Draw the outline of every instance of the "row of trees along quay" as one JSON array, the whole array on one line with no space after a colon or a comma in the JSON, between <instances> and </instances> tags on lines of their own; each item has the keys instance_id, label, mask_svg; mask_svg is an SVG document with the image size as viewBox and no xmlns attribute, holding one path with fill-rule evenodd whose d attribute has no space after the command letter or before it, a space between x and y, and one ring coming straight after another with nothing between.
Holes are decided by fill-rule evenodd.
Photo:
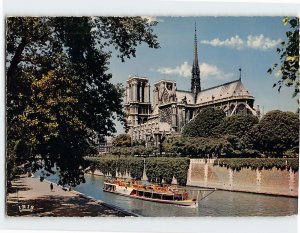
<instances>
[{"instance_id":1,"label":"row of trees along quay","mask_svg":"<svg viewBox=\"0 0 300 233\"><path fill-rule=\"evenodd\" d=\"M135 157L131 156L127 157L123 156L119 157L110 155L101 157L97 156L85 157L88 167L88 171L93 172L98 170L106 176L116 177L118 175L130 175L131 178L138 180L142 180L144 169L145 171L149 182L161 183L164 182L168 184L172 183L174 177L179 185L186 185L190 159L186 157ZM297 173L299 165L298 158L223 158L214 160L214 166L226 167L238 172L243 168L257 169L260 170L262 169L271 170L275 168L283 170L291 170Z\"/></svg>"},{"instance_id":2,"label":"row of trees along quay","mask_svg":"<svg viewBox=\"0 0 300 233\"><path fill-rule=\"evenodd\" d=\"M152 182L160 183L164 182L169 184L172 182L173 176L177 181L179 185L185 185L187 180L187 173L189 166L189 159L180 157L176 158L162 157L153 157L149 158L137 157L125 157L107 156L102 157L86 157L89 167L89 171L95 171L96 169L100 171L105 175L109 176L116 177L117 173L124 175L128 174L134 179L141 180L143 176L144 168L147 176L148 180Z\"/></svg>"},{"instance_id":3,"label":"row of trees along quay","mask_svg":"<svg viewBox=\"0 0 300 233\"><path fill-rule=\"evenodd\" d=\"M158 38L152 31L157 23L140 17L7 17L6 22L6 111L6 164L7 180L13 179L19 172L21 166L34 172L38 169L43 169L48 173L53 173L54 166L59 172L60 183L75 186L85 181L84 170L91 165L90 160L83 157L87 155L97 155L95 138L109 136L116 133L114 120L118 119L125 124L122 102L124 91L122 84L111 84L112 75L109 69L109 61L114 50L122 61L134 57L139 44L145 44L154 49L159 48ZM298 115L290 112L273 111L266 114L260 121L250 116L238 116L226 117L219 110L207 109L202 111L203 117L197 117L185 127L182 137L167 138L160 149L152 146L145 148L144 143L140 142L135 145L125 136L121 136L116 139L112 153L116 161L124 157L132 162L130 174L140 179L142 166L142 158L134 158L134 155L163 155L175 158L147 158L149 180L162 179L162 174L168 174L164 177L168 182L172 175L184 184L188 158L214 156L226 159L231 157L246 158L253 157L257 159L298 157ZM284 17L284 24L289 25L286 40L277 51L280 57L280 64L276 64L267 72L272 73L279 68L283 74L276 85L280 89L283 85L294 86L294 97L299 93L299 19ZM101 164L106 161L104 157L94 158ZM163 170L159 167L167 167L167 164L174 167ZM117 141L120 137L124 137L124 144ZM175 163L165 162L174 159ZM230 164L223 161L224 166Z\"/></svg>"}]
</instances>

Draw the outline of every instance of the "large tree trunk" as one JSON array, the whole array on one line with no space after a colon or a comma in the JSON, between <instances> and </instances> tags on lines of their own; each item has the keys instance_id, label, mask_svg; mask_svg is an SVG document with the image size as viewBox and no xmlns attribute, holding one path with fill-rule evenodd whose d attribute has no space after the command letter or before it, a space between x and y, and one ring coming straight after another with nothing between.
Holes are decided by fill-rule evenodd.
<instances>
[{"instance_id":1,"label":"large tree trunk","mask_svg":"<svg viewBox=\"0 0 300 233\"><path fill-rule=\"evenodd\" d=\"M9 67L7 71L7 92L10 93L11 93L11 88L13 88L14 80L14 73L16 72L17 68L18 65L21 60L21 56L27 43L27 41L26 36L24 36L21 41L17 49L16 50L15 55L14 55Z\"/></svg>"}]
</instances>

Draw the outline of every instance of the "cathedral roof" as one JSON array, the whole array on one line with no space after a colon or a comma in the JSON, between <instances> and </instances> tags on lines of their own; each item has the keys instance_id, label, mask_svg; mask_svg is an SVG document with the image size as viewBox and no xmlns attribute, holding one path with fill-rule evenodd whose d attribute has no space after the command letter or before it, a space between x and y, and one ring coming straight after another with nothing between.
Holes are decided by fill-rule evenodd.
<instances>
[{"instance_id":1,"label":"cathedral roof","mask_svg":"<svg viewBox=\"0 0 300 233\"><path fill-rule=\"evenodd\" d=\"M194 104L194 97L192 93L188 91L177 90L176 92L177 102L182 102L185 97L186 99L186 103L189 104Z\"/></svg>"},{"instance_id":2,"label":"cathedral roof","mask_svg":"<svg viewBox=\"0 0 300 233\"><path fill-rule=\"evenodd\" d=\"M220 100L233 97L251 97L253 98L250 92L245 88L240 79L217 86L202 90L203 91L199 92L197 97L196 104L200 104L208 102Z\"/></svg>"}]
</instances>

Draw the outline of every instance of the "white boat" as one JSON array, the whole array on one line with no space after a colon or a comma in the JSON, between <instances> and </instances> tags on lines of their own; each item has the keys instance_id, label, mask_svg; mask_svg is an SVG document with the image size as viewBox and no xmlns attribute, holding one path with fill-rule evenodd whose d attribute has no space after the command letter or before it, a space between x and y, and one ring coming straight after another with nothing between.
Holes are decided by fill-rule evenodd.
<instances>
[{"instance_id":1,"label":"white boat","mask_svg":"<svg viewBox=\"0 0 300 233\"><path fill-rule=\"evenodd\" d=\"M197 205L198 203L197 198L191 198L188 193L185 189L178 188L177 186L155 185L144 185L139 182L135 181L131 181L121 180L116 179L114 180L107 180L104 182L103 191L125 196L138 199L162 203L172 204L184 206L190 206Z\"/></svg>"}]
</instances>

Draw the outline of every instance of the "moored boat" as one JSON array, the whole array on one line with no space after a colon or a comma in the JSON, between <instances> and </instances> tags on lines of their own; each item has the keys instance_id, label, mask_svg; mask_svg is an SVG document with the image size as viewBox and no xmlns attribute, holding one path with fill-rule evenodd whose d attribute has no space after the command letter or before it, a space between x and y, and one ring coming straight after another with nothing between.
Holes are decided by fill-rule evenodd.
<instances>
[{"instance_id":1,"label":"moored boat","mask_svg":"<svg viewBox=\"0 0 300 233\"><path fill-rule=\"evenodd\" d=\"M178 188L177 186L171 185L170 186L164 185L157 185L153 184L145 185L140 182L132 180L129 181L127 180L114 179L114 180L111 179L104 182L103 191L121 195L143 200L164 203L179 205L184 206L192 206L198 204L197 198L193 198L189 195L188 191L182 188Z\"/></svg>"}]
</instances>

